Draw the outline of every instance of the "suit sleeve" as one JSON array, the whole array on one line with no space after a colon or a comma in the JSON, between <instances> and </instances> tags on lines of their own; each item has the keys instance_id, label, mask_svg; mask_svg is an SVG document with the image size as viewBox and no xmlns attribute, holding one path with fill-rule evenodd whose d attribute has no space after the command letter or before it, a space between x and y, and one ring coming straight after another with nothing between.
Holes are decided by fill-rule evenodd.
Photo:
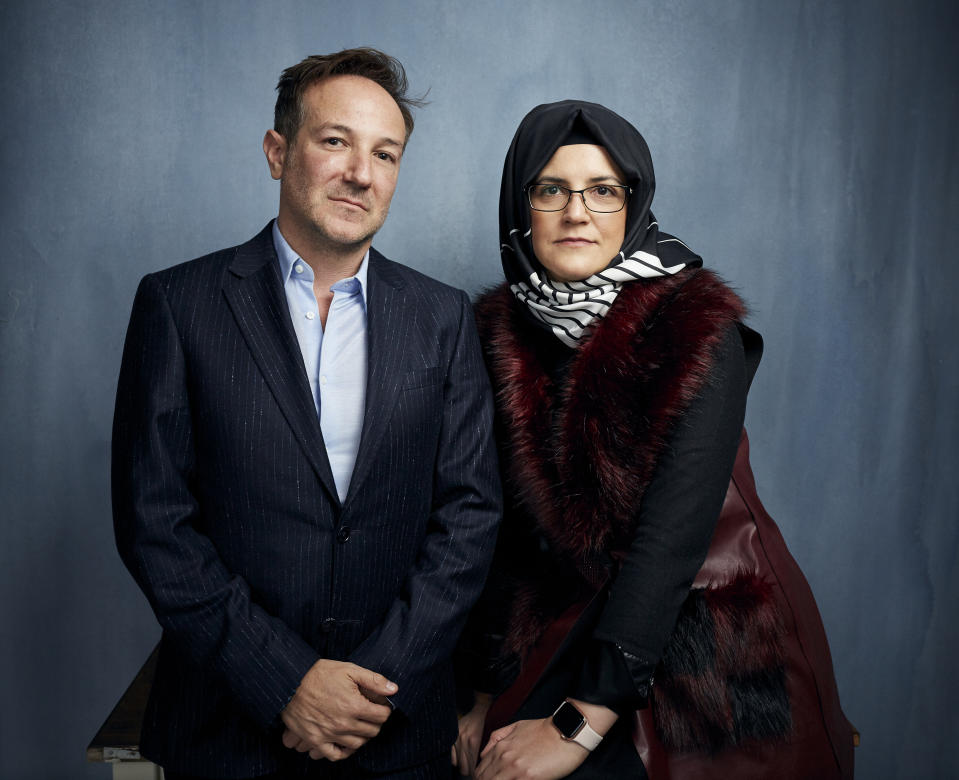
<instances>
[{"instance_id":1,"label":"suit sleeve","mask_svg":"<svg viewBox=\"0 0 959 780\"><path fill-rule=\"evenodd\" d=\"M227 570L211 540L197 529L202 508L191 485L195 469L195 450L188 385L188 366L173 317L160 282L153 276L145 277L137 291L127 335L119 379L113 431L112 488L115 533L119 554L150 602L165 635L185 660L220 677L240 708L265 728L274 724L318 654L296 633L252 601L246 581Z\"/></svg>"},{"instance_id":2,"label":"suit sleeve","mask_svg":"<svg viewBox=\"0 0 959 780\"><path fill-rule=\"evenodd\" d=\"M460 293L455 341L450 346L443 392L444 411L435 460L432 507L427 531L415 564L402 590L375 631L352 653L350 661L379 672L399 685L399 692L390 699L396 708L408 713L416 710L419 696L431 687L438 667L448 662L468 614L483 586L495 543L501 512L501 494L497 461L492 435L492 397L469 301L465 293Z\"/></svg>"},{"instance_id":3,"label":"suit sleeve","mask_svg":"<svg viewBox=\"0 0 959 780\"><path fill-rule=\"evenodd\" d=\"M745 414L747 383L744 350L738 330L732 326L717 349L712 377L689 406L659 464L641 505L636 535L616 579L594 635L576 690L569 695L616 709L635 709L644 705L654 671L695 576L705 559L730 479Z\"/></svg>"}]
</instances>

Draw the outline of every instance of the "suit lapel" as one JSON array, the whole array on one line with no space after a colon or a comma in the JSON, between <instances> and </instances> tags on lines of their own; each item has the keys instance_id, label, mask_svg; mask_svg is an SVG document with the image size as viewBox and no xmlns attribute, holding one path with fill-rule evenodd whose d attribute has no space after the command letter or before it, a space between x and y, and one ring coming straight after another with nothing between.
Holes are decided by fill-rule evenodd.
<instances>
[{"instance_id":1,"label":"suit lapel","mask_svg":"<svg viewBox=\"0 0 959 780\"><path fill-rule=\"evenodd\" d=\"M224 283L223 291L240 330L263 376L313 468L335 504L339 504L332 473L298 343L290 317L272 239L271 223L252 240L238 247Z\"/></svg>"},{"instance_id":2,"label":"suit lapel","mask_svg":"<svg viewBox=\"0 0 959 780\"><path fill-rule=\"evenodd\" d=\"M375 249L371 249L368 271L367 312L368 344L368 376L365 411L360 443L347 497L347 504L361 487L386 428L405 378L406 348L410 340L410 333L416 313L409 311L402 293L403 281L386 260Z\"/></svg>"}]
</instances>

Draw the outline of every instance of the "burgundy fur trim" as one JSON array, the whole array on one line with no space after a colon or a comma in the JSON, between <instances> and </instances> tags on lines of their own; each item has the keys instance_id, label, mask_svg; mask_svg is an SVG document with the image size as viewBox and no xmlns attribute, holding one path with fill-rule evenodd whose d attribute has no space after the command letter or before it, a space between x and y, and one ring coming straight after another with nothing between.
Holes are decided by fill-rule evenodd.
<instances>
[{"instance_id":1,"label":"burgundy fur trim","mask_svg":"<svg viewBox=\"0 0 959 780\"><path fill-rule=\"evenodd\" d=\"M559 609L556 600L550 598L548 594L530 585L519 585L511 600L507 642L508 647L522 655L535 644L551 621L557 616Z\"/></svg>"},{"instance_id":2,"label":"burgundy fur trim","mask_svg":"<svg viewBox=\"0 0 959 780\"><path fill-rule=\"evenodd\" d=\"M785 679L785 628L772 585L751 574L742 573L723 587L693 590L685 602L657 670L651 701L657 735L669 751L714 753L752 740L782 738L791 730L790 704Z\"/></svg>"},{"instance_id":3,"label":"burgundy fur trim","mask_svg":"<svg viewBox=\"0 0 959 780\"><path fill-rule=\"evenodd\" d=\"M638 506L676 422L708 378L715 351L728 328L744 316L743 302L710 271L691 270L651 282L627 283L610 310L576 352L569 369L569 380L562 393L555 393L550 376L531 346L534 329L505 284L484 295L476 305L477 320L494 386L502 435L501 453L508 492L537 525L555 551L576 565L584 585L595 591L608 577L607 555L627 549L634 534ZM525 594L513 610L509 643L519 652L528 647L561 605L546 595Z\"/></svg>"}]
</instances>

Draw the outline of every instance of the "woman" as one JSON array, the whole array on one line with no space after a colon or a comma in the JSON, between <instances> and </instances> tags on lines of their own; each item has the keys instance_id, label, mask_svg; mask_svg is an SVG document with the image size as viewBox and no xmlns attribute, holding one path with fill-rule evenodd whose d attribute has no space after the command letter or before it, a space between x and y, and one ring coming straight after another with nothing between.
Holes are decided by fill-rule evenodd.
<instances>
[{"instance_id":1,"label":"woman","mask_svg":"<svg viewBox=\"0 0 959 780\"><path fill-rule=\"evenodd\" d=\"M500 204L501 255L507 282L478 300L477 318L496 395L507 503L494 569L462 643L465 673L476 692L474 707L462 719L452 759L461 772L481 779L521 777L851 777L853 732L840 710L826 638L808 585L755 494L743 425L746 393L762 352L761 337L742 324L744 305L681 241L660 231L650 209L655 184L649 150L638 131L614 112L593 103L565 101L537 107L522 121L506 157Z\"/></svg>"}]
</instances>

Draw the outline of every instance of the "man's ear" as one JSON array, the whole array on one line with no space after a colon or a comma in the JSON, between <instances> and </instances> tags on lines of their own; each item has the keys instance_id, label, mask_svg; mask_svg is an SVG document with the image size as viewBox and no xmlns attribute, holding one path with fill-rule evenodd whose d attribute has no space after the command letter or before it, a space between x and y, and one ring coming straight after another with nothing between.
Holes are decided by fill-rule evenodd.
<instances>
[{"instance_id":1,"label":"man's ear","mask_svg":"<svg viewBox=\"0 0 959 780\"><path fill-rule=\"evenodd\" d=\"M275 180L280 180L282 177L286 154L288 149L286 139L280 134L271 128L266 133L263 140L263 149L269 166L271 177Z\"/></svg>"}]
</instances>

